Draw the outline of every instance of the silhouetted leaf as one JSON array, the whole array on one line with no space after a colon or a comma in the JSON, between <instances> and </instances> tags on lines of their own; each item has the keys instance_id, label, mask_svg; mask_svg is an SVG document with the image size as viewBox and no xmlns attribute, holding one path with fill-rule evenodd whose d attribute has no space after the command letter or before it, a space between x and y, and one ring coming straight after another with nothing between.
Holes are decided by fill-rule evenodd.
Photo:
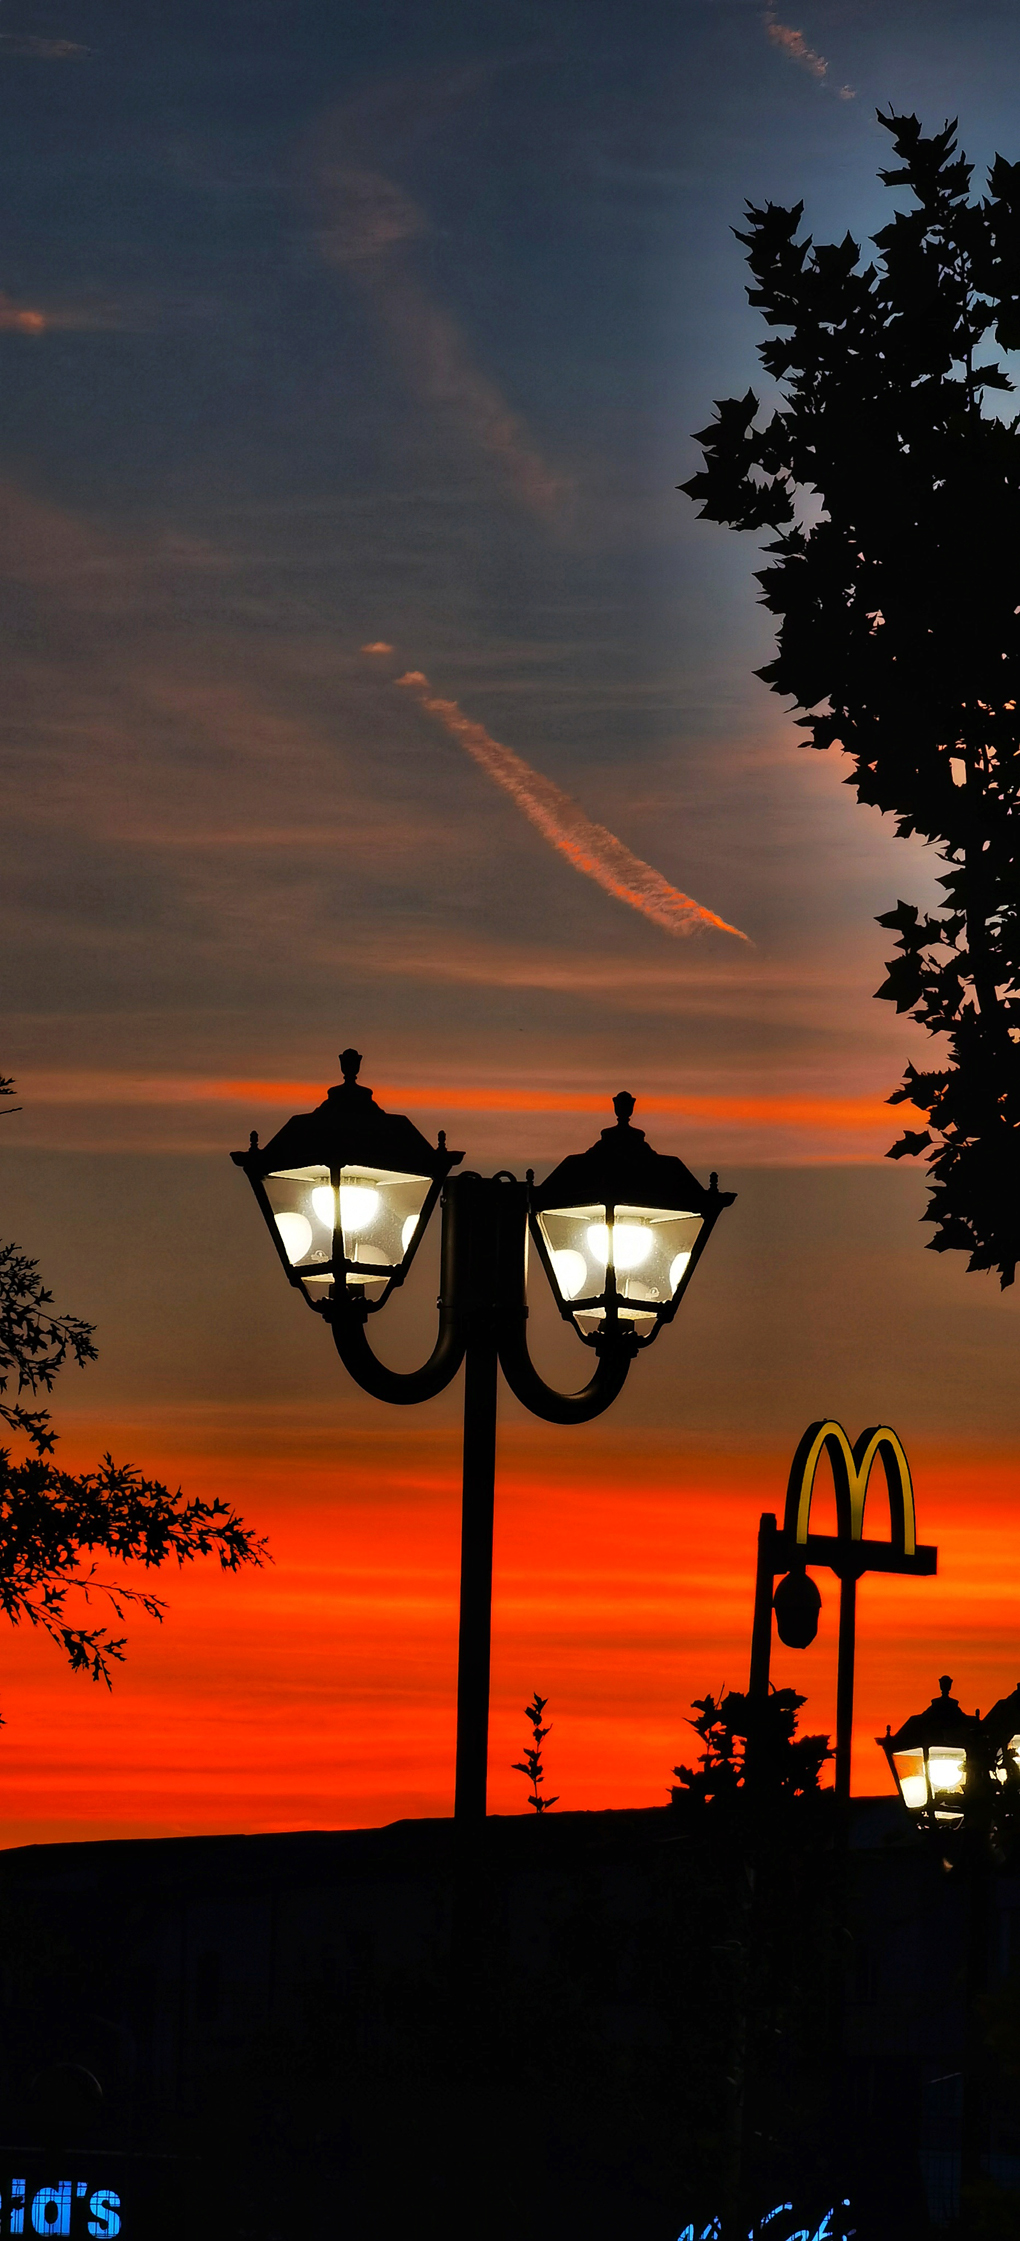
<instances>
[{"instance_id":1,"label":"silhouetted leaf","mask_svg":"<svg viewBox=\"0 0 1020 2241\"><path fill-rule=\"evenodd\" d=\"M896 1159L906 1156L915 1156L932 1143L930 1131L925 1130L920 1132L906 1131L889 1150L886 1156Z\"/></svg>"}]
</instances>

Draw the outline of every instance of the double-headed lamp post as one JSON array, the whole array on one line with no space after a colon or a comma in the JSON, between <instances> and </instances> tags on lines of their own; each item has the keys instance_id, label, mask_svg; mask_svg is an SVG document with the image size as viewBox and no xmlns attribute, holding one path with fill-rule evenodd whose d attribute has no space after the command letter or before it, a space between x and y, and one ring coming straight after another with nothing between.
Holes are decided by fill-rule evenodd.
<instances>
[{"instance_id":1,"label":"double-headed lamp post","mask_svg":"<svg viewBox=\"0 0 1020 2241\"><path fill-rule=\"evenodd\" d=\"M380 1399L403 1405L437 1396L465 1363L462 1529L455 1814L462 1821L484 1818L486 1802L497 1364L516 1398L536 1416L559 1425L588 1422L608 1407L621 1391L633 1360L676 1315L718 1217L735 1195L701 1185L679 1158L656 1154L631 1122L635 1099L623 1092L614 1099L616 1122L589 1151L564 1159L541 1187L510 1175L451 1174L464 1155L447 1150L444 1131L434 1148L406 1117L385 1113L357 1078L361 1055L350 1049L341 1053L342 1080L314 1112L290 1118L264 1148L253 1131L248 1150L231 1155L251 1183L287 1279L329 1325L339 1356L360 1387ZM379 1362L369 1342L368 1325L406 1278L438 1200L442 1200L441 1282L436 1343L427 1361L413 1373L396 1372ZM595 1358L593 1373L582 1390L564 1395L548 1385L529 1358L527 1331L528 1238L536 1248L560 1312Z\"/></svg>"}]
</instances>

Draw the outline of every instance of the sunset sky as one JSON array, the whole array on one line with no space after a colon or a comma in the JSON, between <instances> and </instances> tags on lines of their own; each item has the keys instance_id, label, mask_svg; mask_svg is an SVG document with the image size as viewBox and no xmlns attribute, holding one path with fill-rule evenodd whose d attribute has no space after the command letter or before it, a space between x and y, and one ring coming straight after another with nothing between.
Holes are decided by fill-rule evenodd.
<instances>
[{"instance_id":1,"label":"sunset sky","mask_svg":"<svg viewBox=\"0 0 1020 2241\"><path fill-rule=\"evenodd\" d=\"M664 1803L693 1697L746 1679L757 1515L781 1507L789 1457L810 1418L894 1425L914 1465L921 1539L940 1545L938 1580L868 1581L861 1590L856 1789L888 1786L873 1736L925 1702L947 1669L968 1709L1011 1690L1020 1675L1020 1305L954 1256L924 1253L922 1175L882 1159L900 1124L884 1103L924 1038L873 997L890 945L874 914L933 894L939 863L855 803L838 756L816 756L753 672L771 652L752 542L701 522L678 490L716 398L760 386L739 244L743 201L804 202L816 238L867 237L890 213L876 105L916 111L930 131L955 114L970 158L1019 157L1020 17L1012 0L776 0L228 0L126 9L94 0L6 0L0 30L4 187L0 297L5 812L2 825L3 1071L17 1076L19 1115L3 1119L3 1234L38 1256L58 1302L96 1321L100 1361L57 1388L61 1460L84 1465L105 1448L197 1493L225 1492L272 1544L273 1566L232 1580L209 1565L164 1577L165 1625L138 1620L112 1695L71 1674L46 1642L8 1631L0 1656L1 1839L362 1825L452 1809L460 1386L422 1409L387 1411L349 1383L322 1328L283 1282L230 1151L319 1100L352 1041L378 1097L485 1168L547 1166L593 1141L624 1086L651 1141L736 1192L675 1326L639 1364L611 1415L579 1431L538 1426L503 1394L494 1605L491 1809L523 1811L523 1707L536 1687L550 1700L549 1781L565 1808ZM810 1730L834 1725L835 1588L824 1576L820 1642L774 1666L807 1693ZM426 1252L379 1345L406 1366L430 1350L435 1272ZM535 1349L565 1387L585 1380L588 1359L555 1321L535 1272Z\"/></svg>"}]
</instances>

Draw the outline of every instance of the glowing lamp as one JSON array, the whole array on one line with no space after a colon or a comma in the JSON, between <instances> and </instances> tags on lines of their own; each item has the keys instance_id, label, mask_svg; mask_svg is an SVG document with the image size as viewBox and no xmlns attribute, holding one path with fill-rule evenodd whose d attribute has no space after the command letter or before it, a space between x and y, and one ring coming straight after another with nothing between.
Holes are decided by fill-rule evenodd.
<instances>
[{"instance_id":1,"label":"glowing lamp","mask_svg":"<svg viewBox=\"0 0 1020 2241\"><path fill-rule=\"evenodd\" d=\"M540 1187L531 1189L530 1230L561 1313L588 1345L597 1346L623 1333L637 1346L646 1346L675 1315L721 1210L733 1203L734 1194L719 1192L715 1174L706 1189L679 1158L653 1152L642 1131L630 1125L635 1099L623 1091L613 1101L616 1121L587 1152L565 1158Z\"/></svg>"},{"instance_id":2,"label":"glowing lamp","mask_svg":"<svg viewBox=\"0 0 1020 2241\"><path fill-rule=\"evenodd\" d=\"M287 1276L316 1310L345 1292L371 1311L381 1306L406 1276L447 1175L463 1155L449 1152L442 1131L434 1148L407 1118L385 1113L357 1078L361 1056L350 1048L341 1054L342 1081L313 1112L292 1117L261 1149L254 1133L248 1151L231 1155L248 1176Z\"/></svg>"},{"instance_id":3,"label":"glowing lamp","mask_svg":"<svg viewBox=\"0 0 1020 2241\"><path fill-rule=\"evenodd\" d=\"M885 1737L878 1739L888 1761L904 1806L918 1826L928 1829L953 1830L963 1824L971 1791L981 1782L987 1762L983 1724L977 1714L967 1715L951 1695L951 1677L940 1677L940 1693L924 1712L907 1720L894 1736L888 1729Z\"/></svg>"}]
</instances>

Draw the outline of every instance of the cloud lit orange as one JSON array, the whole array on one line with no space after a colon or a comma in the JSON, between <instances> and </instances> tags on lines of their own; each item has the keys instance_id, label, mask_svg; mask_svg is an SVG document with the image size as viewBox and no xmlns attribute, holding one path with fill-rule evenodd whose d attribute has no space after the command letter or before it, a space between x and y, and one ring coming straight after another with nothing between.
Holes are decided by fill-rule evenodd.
<instances>
[{"instance_id":1,"label":"cloud lit orange","mask_svg":"<svg viewBox=\"0 0 1020 2241\"><path fill-rule=\"evenodd\" d=\"M322 1080L210 1077L176 1075L142 1077L107 1073L38 1073L20 1076L25 1095L35 1104L175 1104L218 1102L304 1108L320 1103L326 1087ZM893 1126L886 1101L868 1096L680 1094L641 1094L639 1102L644 1113L711 1121L842 1130ZM605 1114L606 1093L530 1087L513 1082L494 1086L382 1083L374 1089L378 1100L388 1106L427 1111ZM919 1110L908 1105L897 1108L909 1118Z\"/></svg>"},{"instance_id":2,"label":"cloud lit orange","mask_svg":"<svg viewBox=\"0 0 1020 2241\"><path fill-rule=\"evenodd\" d=\"M0 293L0 331L41 334L48 323L46 315L37 309L17 305L5 294Z\"/></svg>"}]
</instances>

